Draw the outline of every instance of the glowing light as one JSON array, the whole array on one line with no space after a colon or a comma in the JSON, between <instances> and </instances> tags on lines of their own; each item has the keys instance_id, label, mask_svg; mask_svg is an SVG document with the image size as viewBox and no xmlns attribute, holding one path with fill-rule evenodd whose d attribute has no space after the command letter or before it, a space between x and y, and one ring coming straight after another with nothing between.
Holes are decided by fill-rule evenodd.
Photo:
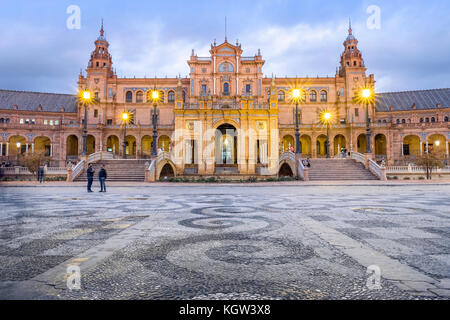
<instances>
[{"instance_id":1,"label":"glowing light","mask_svg":"<svg viewBox=\"0 0 450 320\"><path fill-rule=\"evenodd\" d=\"M21 147L21 143L19 142L17 142L16 145L18 149Z\"/></svg>"},{"instance_id":2,"label":"glowing light","mask_svg":"<svg viewBox=\"0 0 450 320\"><path fill-rule=\"evenodd\" d=\"M363 89L362 92L362 97L366 99L369 99L372 95L372 93L370 89Z\"/></svg>"},{"instance_id":3,"label":"glowing light","mask_svg":"<svg viewBox=\"0 0 450 320\"><path fill-rule=\"evenodd\" d=\"M439 140L435 141L436 148L437 147L441 146L440 145L440 141Z\"/></svg>"},{"instance_id":4,"label":"glowing light","mask_svg":"<svg viewBox=\"0 0 450 320\"><path fill-rule=\"evenodd\" d=\"M158 100L159 98L159 92L155 90L155 91L152 92L152 99L154 100Z\"/></svg>"},{"instance_id":5,"label":"glowing light","mask_svg":"<svg viewBox=\"0 0 450 320\"><path fill-rule=\"evenodd\" d=\"M129 118L129 114L127 113L123 113L122 115L122 119L125 121L127 121Z\"/></svg>"},{"instance_id":6,"label":"glowing light","mask_svg":"<svg viewBox=\"0 0 450 320\"><path fill-rule=\"evenodd\" d=\"M82 94L83 99L86 100L90 100L91 98L91 93L88 91L84 91Z\"/></svg>"},{"instance_id":7,"label":"glowing light","mask_svg":"<svg viewBox=\"0 0 450 320\"><path fill-rule=\"evenodd\" d=\"M299 99L301 95L301 91L298 89L294 89L292 92L292 97L296 99Z\"/></svg>"},{"instance_id":8,"label":"glowing light","mask_svg":"<svg viewBox=\"0 0 450 320\"><path fill-rule=\"evenodd\" d=\"M332 111L325 109L323 109L319 114L319 120L322 125L331 125L335 116Z\"/></svg>"}]
</instances>

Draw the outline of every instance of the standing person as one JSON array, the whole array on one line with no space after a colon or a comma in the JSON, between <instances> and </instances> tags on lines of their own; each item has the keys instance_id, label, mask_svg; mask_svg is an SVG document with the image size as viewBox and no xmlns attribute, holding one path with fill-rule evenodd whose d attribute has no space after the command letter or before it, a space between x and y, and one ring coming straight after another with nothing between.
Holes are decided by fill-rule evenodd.
<instances>
[{"instance_id":1,"label":"standing person","mask_svg":"<svg viewBox=\"0 0 450 320\"><path fill-rule=\"evenodd\" d=\"M45 173L44 168L43 166L40 166L38 170L39 182L42 184L44 181L44 177Z\"/></svg>"},{"instance_id":2,"label":"standing person","mask_svg":"<svg viewBox=\"0 0 450 320\"><path fill-rule=\"evenodd\" d=\"M102 167L99 173L99 177L101 189L100 193L101 192L106 192L106 186L107 172L104 165L102 165Z\"/></svg>"},{"instance_id":3,"label":"standing person","mask_svg":"<svg viewBox=\"0 0 450 320\"><path fill-rule=\"evenodd\" d=\"M93 191L91 190L93 182L95 171L92 165L93 164L89 164L89 166L87 172L88 183L87 187L88 193L92 193Z\"/></svg>"}]
</instances>

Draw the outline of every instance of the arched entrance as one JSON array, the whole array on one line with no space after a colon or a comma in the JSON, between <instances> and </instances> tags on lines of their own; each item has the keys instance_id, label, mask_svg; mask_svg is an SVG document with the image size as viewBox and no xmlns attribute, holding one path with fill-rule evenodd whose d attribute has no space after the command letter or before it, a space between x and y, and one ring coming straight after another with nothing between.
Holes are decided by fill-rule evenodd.
<instances>
[{"instance_id":1,"label":"arched entrance","mask_svg":"<svg viewBox=\"0 0 450 320\"><path fill-rule=\"evenodd\" d=\"M302 155L305 157L310 157L312 154L312 150L311 137L307 135L302 135L300 139L301 146L302 150Z\"/></svg>"},{"instance_id":2,"label":"arched entrance","mask_svg":"<svg viewBox=\"0 0 450 320\"><path fill-rule=\"evenodd\" d=\"M403 141L403 156L419 156L421 153L420 143L421 145L420 139L418 136L410 135L411 136L406 136Z\"/></svg>"},{"instance_id":3,"label":"arched entrance","mask_svg":"<svg viewBox=\"0 0 450 320\"><path fill-rule=\"evenodd\" d=\"M346 138L342 135L336 135L334 139L334 155L340 155L343 148L346 149L347 147L346 142Z\"/></svg>"},{"instance_id":4,"label":"arched entrance","mask_svg":"<svg viewBox=\"0 0 450 320\"><path fill-rule=\"evenodd\" d=\"M133 136L127 136L126 139L126 155L128 156L135 157L136 155L136 138Z\"/></svg>"},{"instance_id":5,"label":"arched entrance","mask_svg":"<svg viewBox=\"0 0 450 320\"><path fill-rule=\"evenodd\" d=\"M153 140L154 139L150 136L147 135L143 137L141 141L141 152L142 156L147 157L151 156L152 150Z\"/></svg>"},{"instance_id":6,"label":"arched entrance","mask_svg":"<svg viewBox=\"0 0 450 320\"><path fill-rule=\"evenodd\" d=\"M295 153L295 142L294 138L290 135L287 135L283 137L282 142L282 152L286 152L290 150L294 150Z\"/></svg>"},{"instance_id":7,"label":"arched entrance","mask_svg":"<svg viewBox=\"0 0 450 320\"><path fill-rule=\"evenodd\" d=\"M447 142L445 136L437 134L433 135L431 135L428 139L428 148L429 152L432 152L441 156L445 156L447 147L446 144Z\"/></svg>"},{"instance_id":8,"label":"arched entrance","mask_svg":"<svg viewBox=\"0 0 450 320\"><path fill-rule=\"evenodd\" d=\"M164 135L160 137L158 141L158 149L160 149L166 152L169 152L170 150L171 139L168 136Z\"/></svg>"},{"instance_id":9,"label":"arched entrance","mask_svg":"<svg viewBox=\"0 0 450 320\"><path fill-rule=\"evenodd\" d=\"M19 154L24 154L26 151L26 146L27 142L25 137L21 136L12 136L9 140L9 155L12 156L16 156Z\"/></svg>"},{"instance_id":10,"label":"arched entrance","mask_svg":"<svg viewBox=\"0 0 450 320\"><path fill-rule=\"evenodd\" d=\"M283 163L281 167L280 166L279 175L280 178L289 177L293 177L294 175L291 168L287 163Z\"/></svg>"},{"instance_id":11,"label":"arched entrance","mask_svg":"<svg viewBox=\"0 0 450 320\"><path fill-rule=\"evenodd\" d=\"M67 137L66 152L66 156L69 157L78 157L79 150L78 137L74 135L71 135Z\"/></svg>"},{"instance_id":12,"label":"arched entrance","mask_svg":"<svg viewBox=\"0 0 450 320\"><path fill-rule=\"evenodd\" d=\"M48 157L52 156L51 143L50 139L47 137L37 137L34 141L34 151L37 153L41 154L46 157Z\"/></svg>"},{"instance_id":13,"label":"arched entrance","mask_svg":"<svg viewBox=\"0 0 450 320\"><path fill-rule=\"evenodd\" d=\"M386 157L387 153L387 140L385 135L383 134L377 134L375 137L375 153L376 157L380 157L382 156Z\"/></svg>"},{"instance_id":14,"label":"arched entrance","mask_svg":"<svg viewBox=\"0 0 450 320\"><path fill-rule=\"evenodd\" d=\"M120 146L119 139L117 136L113 135L111 136L109 136L107 140L107 152L110 152L114 154L119 155L120 151Z\"/></svg>"},{"instance_id":15,"label":"arched entrance","mask_svg":"<svg viewBox=\"0 0 450 320\"><path fill-rule=\"evenodd\" d=\"M96 147L96 141L94 136L90 135L88 135L87 138L87 154L89 155L95 153Z\"/></svg>"},{"instance_id":16,"label":"arched entrance","mask_svg":"<svg viewBox=\"0 0 450 320\"><path fill-rule=\"evenodd\" d=\"M169 163L168 163L163 166L163 167L160 174L160 180L165 180L169 178L173 178L175 175L174 171L172 167Z\"/></svg>"},{"instance_id":17,"label":"arched entrance","mask_svg":"<svg viewBox=\"0 0 450 320\"><path fill-rule=\"evenodd\" d=\"M364 134L362 134L358 136L357 143L357 147L358 153L365 154L367 150L366 137L366 135Z\"/></svg>"},{"instance_id":18,"label":"arched entrance","mask_svg":"<svg viewBox=\"0 0 450 320\"><path fill-rule=\"evenodd\" d=\"M216 165L233 165L237 164L237 131L235 127L229 124L224 124L217 128L215 136L215 145Z\"/></svg>"},{"instance_id":19,"label":"arched entrance","mask_svg":"<svg viewBox=\"0 0 450 320\"><path fill-rule=\"evenodd\" d=\"M320 158L326 157L327 155L326 146L327 136L323 135L321 135L317 138L316 147L317 157Z\"/></svg>"}]
</instances>

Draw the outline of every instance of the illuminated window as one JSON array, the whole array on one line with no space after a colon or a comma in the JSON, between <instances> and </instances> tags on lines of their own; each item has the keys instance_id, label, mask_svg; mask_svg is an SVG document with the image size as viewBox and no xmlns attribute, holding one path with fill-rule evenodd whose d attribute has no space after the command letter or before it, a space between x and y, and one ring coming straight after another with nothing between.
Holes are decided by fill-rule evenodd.
<instances>
[{"instance_id":1,"label":"illuminated window","mask_svg":"<svg viewBox=\"0 0 450 320\"><path fill-rule=\"evenodd\" d=\"M316 102L317 100L317 92L315 91L311 91L310 94L310 101L312 102Z\"/></svg>"},{"instance_id":2,"label":"illuminated window","mask_svg":"<svg viewBox=\"0 0 450 320\"><path fill-rule=\"evenodd\" d=\"M174 103L175 101L175 92L173 91L169 91L168 96L168 102L170 103Z\"/></svg>"},{"instance_id":3,"label":"illuminated window","mask_svg":"<svg viewBox=\"0 0 450 320\"><path fill-rule=\"evenodd\" d=\"M285 94L284 92L280 90L278 93L278 101L280 102L284 102L285 100Z\"/></svg>"},{"instance_id":4,"label":"illuminated window","mask_svg":"<svg viewBox=\"0 0 450 320\"><path fill-rule=\"evenodd\" d=\"M320 94L321 98L321 102L327 102L327 93L324 89L323 92L322 90Z\"/></svg>"}]
</instances>

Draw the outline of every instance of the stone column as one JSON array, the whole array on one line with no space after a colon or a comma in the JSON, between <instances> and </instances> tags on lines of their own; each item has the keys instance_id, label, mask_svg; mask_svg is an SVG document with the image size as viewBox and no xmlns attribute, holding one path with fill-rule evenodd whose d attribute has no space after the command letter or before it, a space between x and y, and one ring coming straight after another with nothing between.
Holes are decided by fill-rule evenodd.
<instances>
[{"instance_id":1,"label":"stone column","mask_svg":"<svg viewBox=\"0 0 450 320\"><path fill-rule=\"evenodd\" d=\"M0 156L3 156L3 143L0 143Z\"/></svg>"},{"instance_id":2,"label":"stone column","mask_svg":"<svg viewBox=\"0 0 450 320\"><path fill-rule=\"evenodd\" d=\"M449 155L449 141L446 141L446 154L448 158Z\"/></svg>"},{"instance_id":3,"label":"stone column","mask_svg":"<svg viewBox=\"0 0 450 320\"><path fill-rule=\"evenodd\" d=\"M6 143L6 155L8 158L9 154L9 143L10 142Z\"/></svg>"},{"instance_id":4,"label":"stone column","mask_svg":"<svg viewBox=\"0 0 450 320\"><path fill-rule=\"evenodd\" d=\"M35 149L35 145L33 142L32 147L32 153L36 152L34 151Z\"/></svg>"}]
</instances>

